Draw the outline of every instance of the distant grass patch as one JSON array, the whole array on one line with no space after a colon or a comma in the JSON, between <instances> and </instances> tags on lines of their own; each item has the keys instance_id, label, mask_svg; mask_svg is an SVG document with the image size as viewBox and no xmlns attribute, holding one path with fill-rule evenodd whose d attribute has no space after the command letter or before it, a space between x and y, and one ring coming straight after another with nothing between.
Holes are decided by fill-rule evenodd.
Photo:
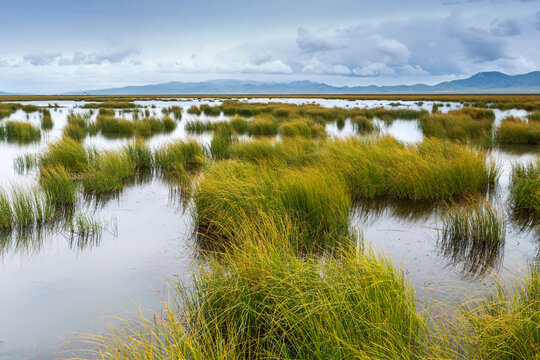
<instances>
[{"instance_id":1,"label":"distant grass patch","mask_svg":"<svg viewBox=\"0 0 540 360\"><path fill-rule=\"evenodd\" d=\"M0 136L10 141L21 142L27 142L36 141L41 139L41 133L40 129L28 122L20 121L7 121L4 126L0 126Z\"/></svg>"},{"instance_id":2,"label":"distant grass patch","mask_svg":"<svg viewBox=\"0 0 540 360\"><path fill-rule=\"evenodd\" d=\"M491 137L491 133L494 117L492 110L482 110L466 108L462 111L452 111L446 114L429 114L423 115L420 119L420 126L424 135L431 137L436 137L445 139L458 140L464 142L468 140L478 140L487 137ZM467 112L465 109L469 109Z\"/></svg>"},{"instance_id":3,"label":"distant grass patch","mask_svg":"<svg viewBox=\"0 0 540 360\"><path fill-rule=\"evenodd\" d=\"M101 109L99 108L108 109L132 109L137 107L137 105L131 102L102 102L98 103L87 103L82 106L83 108L90 109Z\"/></svg>"},{"instance_id":4,"label":"distant grass patch","mask_svg":"<svg viewBox=\"0 0 540 360\"><path fill-rule=\"evenodd\" d=\"M54 125L52 119L51 115L50 110L44 108L42 110L41 129L45 130L49 130L53 128Z\"/></svg>"},{"instance_id":5,"label":"distant grass patch","mask_svg":"<svg viewBox=\"0 0 540 360\"><path fill-rule=\"evenodd\" d=\"M504 118L496 132L495 138L498 144L515 144L538 145L540 144L540 123L533 121L527 122L515 117L510 116L508 117Z\"/></svg>"}]
</instances>

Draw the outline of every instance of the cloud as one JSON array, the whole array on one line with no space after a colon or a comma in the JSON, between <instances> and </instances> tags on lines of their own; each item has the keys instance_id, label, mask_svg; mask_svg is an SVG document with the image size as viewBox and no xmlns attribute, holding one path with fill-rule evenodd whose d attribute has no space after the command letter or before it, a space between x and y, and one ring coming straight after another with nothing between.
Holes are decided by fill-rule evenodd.
<instances>
[{"instance_id":1,"label":"cloud","mask_svg":"<svg viewBox=\"0 0 540 360\"><path fill-rule=\"evenodd\" d=\"M461 17L459 13L454 13L447 18L444 25L448 36L459 41L463 48L466 57L474 62L485 62L494 61L498 59L508 57L506 41L499 37L492 36L487 29L480 27L475 27L466 25L465 20Z\"/></svg>"},{"instance_id":2,"label":"cloud","mask_svg":"<svg viewBox=\"0 0 540 360\"><path fill-rule=\"evenodd\" d=\"M492 35L504 37L511 36L515 36L521 34L521 29L520 25L518 21L514 19L507 19L503 20L493 20L490 24L490 31Z\"/></svg>"},{"instance_id":3,"label":"cloud","mask_svg":"<svg viewBox=\"0 0 540 360\"><path fill-rule=\"evenodd\" d=\"M411 54L407 46L395 39L385 37L377 33L373 33L371 28L363 26L356 27L316 31L312 32L304 28L298 29L296 42L299 52L299 60L303 72L366 76L373 76L395 74L403 70L402 66L407 64Z\"/></svg>"},{"instance_id":4,"label":"cloud","mask_svg":"<svg viewBox=\"0 0 540 360\"><path fill-rule=\"evenodd\" d=\"M61 53L36 53L32 54L28 54L24 56L23 57L23 61L35 66L45 66L53 64L56 60L60 58L62 55Z\"/></svg>"},{"instance_id":5,"label":"cloud","mask_svg":"<svg viewBox=\"0 0 540 360\"><path fill-rule=\"evenodd\" d=\"M540 30L540 11L536 12L534 19L534 23L535 27L539 32Z\"/></svg>"},{"instance_id":6,"label":"cloud","mask_svg":"<svg viewBox=\"0 0 540 360\"><path fill-rule=\"evenodd\" d=\"M71 58L62 57L58 62L59 66L78 65L100 65L105 63L114 64L120 63L130 56L142 53L139 47L123 47L125 48L114 49L110 49L98 52L82 53L84 52L75 52Z\"/></svg>"}]
</instances>

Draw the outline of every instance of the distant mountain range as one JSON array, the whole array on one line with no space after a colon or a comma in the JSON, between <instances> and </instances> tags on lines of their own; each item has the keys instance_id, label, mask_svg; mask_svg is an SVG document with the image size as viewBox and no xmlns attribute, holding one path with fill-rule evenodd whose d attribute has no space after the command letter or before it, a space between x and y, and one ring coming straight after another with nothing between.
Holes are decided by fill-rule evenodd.
<instances>
[{"instance_id":1,"label":"distant mountain range","mask_svg":"<svg viewBox=\"0 0 540 360\"><path fill-rule=\"evenodd\" d=\"M540 94L540 70L525 74L513 76L498 72L482 72L465 79L442 82L435 85L416 84L412 85L378 86L346 86L338 87L312 81L270 82L231 80L214 80L202 82L172 82L149 85L71 92L65 95L174 95L235 94L404 94L427 93L533 93Z\"/></svg>"}]
</instances>

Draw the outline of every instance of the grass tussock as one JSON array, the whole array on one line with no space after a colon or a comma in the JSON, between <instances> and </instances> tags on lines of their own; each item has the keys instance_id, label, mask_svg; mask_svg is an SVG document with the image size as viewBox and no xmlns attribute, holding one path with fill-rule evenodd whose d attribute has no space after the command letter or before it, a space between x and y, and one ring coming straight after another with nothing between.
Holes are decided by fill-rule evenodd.
<instances>
[{"instance_id":1,"label":"grass tussock","mask_svg":"<svg viewBox=\"0 0 540 360\"><path fill-rule=\"evenodd\" d=\"M137 108L137 105L131 102L122 102L104 101L106 102L92 103L87 103L82 106L83 108L88 109L132 109Z\"/></svg>"},{"instance_id":2,"label":"grass tussock","mask_svg":"<svg viewBox=\"0 0 540 360\"><path fill-rule=\"evenodd\" d=\"M88 166L88 155L83 145L73 139L64 137L63 139L57 142L49 144L47 150L39 157L38 162L41 167L62 167L71 173L80 173Z\"/></svg>"},{"instance_id":3,"label":"grass tussock","mask_svg":"<svg viewBox=\"0 0 540 360\"><path fill-rule=\"evenodd\" d=\"M489 136L490 138L494 119L489 115L494 113L490 110L485 110L489 113L484 114L482 110L466 112L465 109L475 109L471 108L465 108L461 111L452 111L446 114L434 113L436 114L426 114L420 118L420 126L425 136L456 140L464 142L471 140L478 140Z\"/></svg>"},{"instance_id":4,"label":"grass tussock","mask_svg":"<svg viewBox=\"0 0 540 360\"><path fill-rule=\"evenodd\" d=\"M7 121L4 126L0 126L0 138L3 138L9 141L22 142L29 142L36 141L41 139L41 133L40 129L28 122L20 121Z\"/></svg>"},{"instance_id":5,"label":"grass tussock","mask_svg":"<svg viewBox=\"0 0 540 360\"><path fill-rule=\"evenodd\" d=\"M533 214L535 216L540 215L540 161L538 160L525 164L514 164L512 168L509 199L513 207L517 212Z\"/></svg>"},{"instance_id":6,"label":"grass tussock","mask_svg":"<svg viewBox=\"0 0 540 360\"><path fill-rule=\"evenodd\" d=\"M217 359L297 359L360 358L364 359L421 358L423 351L420 340L425 329L425 322L416 312L412 290L388 259L370 254L359 254L353 249L340 250L334 257L322 260L318 259L302 260L283 247L269 245L233 251L195 275L192 287L179 290L184 307L169 307L162 317L156 316L143 321L142 328L130 328L118 331L109 336L96 338L98 357L105 359L151 359L157 354L164 358Z\"/></svg>"},{"instance_id":7,"label":"grass tussock","mask_svg":"<svg viewBox=\"0 0 540 360\"><path fill-rule=\"evenodd\" d=\"M188 114L200 116L202 113L201 109L196 105L192 105L192 106L188 108L187 112Z\"/></svg>"},{"instance_id":8,"label":"grass tussock","mask_svg":"<svg viewBox=\"0 0 540 360\"><path fill-rule=\"evenodd\" d=\"M313 168L276 170L270 167L237 161L224 161L216 164L207 170L195 190L194 199L197 212L197 221L200 231L212 241L219 241L224 238L233 240L237 239L245 222L263 223L267 217L276 223L285 223L295 228L299 238L304 239L306 243L294 244L303 249L323 246L329 243L339 242L348 232L348 217L350 200L342 180L339 176L320 169Z\"/></svg>"},{"instance_id":9,"label":"grass tussock","mask_svg":"<svg viewBox=\"0 0 540 360\"><path fill-rule=\"evenodd\" d=\"M260 115L251 120L248 124L248 134L254 136L275 136L278 132L278 125L276 121L272 116L264 115Z\"/></svg>"},{"instance_id":10,"label":"grass tussock","mask_svg":"<svg viewBox=\"0 0 540 360\"><path fill-rule=\"evenodd\" d=\"M197 142L193 140L183 141L179 140L165 145L158 149L156 149L154 153L155 165L159 168L164 171L174 170L177 164L181 164L186 171L192 171L199 170L204 166L206 155L202 146Z\"/></svg>"},{"instance_id":11,"label":"grass tussock","mask_svg":"<svg viewBox=\"0 0 540 360\"><path fill-rule=\"evenodd\" d=\"M42 167L40 170L40 184L47 196L50 202L59 205L68 206L74 204L76 199L78 185L73 179L70 173L66 169L61 166L57 166L55 167Z\"/></svg>"},{"instance_id":12,"label":"grass tussock","mask_svg":"<svg viewBox=\"0 0 540 360\"><path fill-rule=\"evenodd\" d=\"M538 267L533 265L523 278L507 282L496 280L493 285L487 290L484 296L478 299L471 299L460 307L461 312L454 329L457 338L462 345L464 358L485 359L537 359L540 351L540 294L540 273Z\"/></svg>"},{"instance_id":13,"label":"grass tussock","mask_svg":"<svg viewBox=\"0 0 540 360\"><path fill-rule=\"evenodd\" d=\"M405 145L390 137L384 137L377 139L364 141L356 139L330 141L320 148L317 155L325 167L343 175L351 195L357 199L383 197L416 200L436 200L486 191L496 180L498 172L493 162L486 162L485 154L465 146L435 139L429 139L417 145Z\"/></svg>"},{"instance_id":14,"label":"grass tussock","mask_svg":"<svg viewBox=\"0 0 540 360\"><path fill-rule=\"evenodd\" d=\"M515 144L536 145L540 144L540 123L534 121L526 122L518 118L511 116L504 118L496 132L495 139L500 144Z\"/></svg>"},{"instance_id":15,"label":"grass tussock","mask_svg":"<svg viewBox=\"0 0 540 360\"><path fill-rule=\"evenodd\" d=\"M172 107L163 108L162 112L163 112L164 115L169 115L169 117L172 113L172 116L175 120L180 121L182 118L182 114L183 110L182 107L178 106L170 106Z\"/></svg>"},{"instance_id":16,"label":"grass tussock","mask_svg":"<svg viewBox=\"0 0 540 360\"><path fill-rule=\"evenodd\" d=\"M137 165L128 153L124 151L116 152L111 151L93 155L88 166L82 174L82 184L83 188L86 193L103 193L119 191L123 188L125 180L134 176Z\"/></svg>"},{"instance_id":17,"label":"grass tussock","mask_svg":"<svg viewBox=\"0 0 540 360\"><path fill-rule=\"evenodd\" d=\"M49 109L44 109L46 108L42 109L41 129L45 130L49 130L53 128L54 124L52 120L51 114Z\"/></svg>"}]
</instances>

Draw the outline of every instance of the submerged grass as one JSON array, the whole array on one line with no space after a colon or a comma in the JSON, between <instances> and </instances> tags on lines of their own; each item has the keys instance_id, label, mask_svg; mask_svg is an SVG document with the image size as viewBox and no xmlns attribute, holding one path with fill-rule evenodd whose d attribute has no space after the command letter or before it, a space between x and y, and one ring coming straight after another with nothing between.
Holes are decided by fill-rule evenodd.
<instances>
[{"instance_id":1,"label":"submerged grass","mask_svg":"<svg viewBox=\"0 0 540 360\"><path fill-rule=\"evenodd\" d=\"M42 110L41 129L45 130L49 130L53 128L54 124L52 120L51 114L49 109L47 109L43 108Z\"/></svg>"}]
</instances>

